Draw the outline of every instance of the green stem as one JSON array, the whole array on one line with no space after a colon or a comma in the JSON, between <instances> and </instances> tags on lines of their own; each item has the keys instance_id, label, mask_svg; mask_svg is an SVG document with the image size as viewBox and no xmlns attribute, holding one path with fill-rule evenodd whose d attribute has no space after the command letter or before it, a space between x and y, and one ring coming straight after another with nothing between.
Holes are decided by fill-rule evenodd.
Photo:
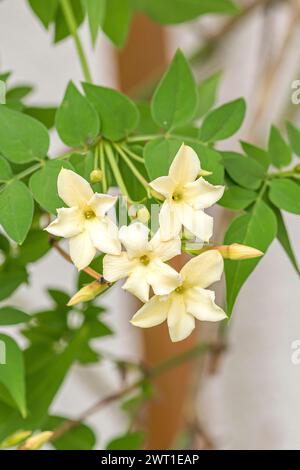
<instances>
[{"instance_id":1,"label":"green stem","mask_svg":"<svg viewBox=\"0 0 300 470\"><path fill-rule=\"evenodd\" d=\"M94 170L98 170L99 168L99 148L96 146L94 150L94 163L93 168Z\"/></svg>"},{"instance_id":2,"label":"green stem","mask_svg":"<svg viewBox=\"0 0 300 470\"><path fill-rule=\"evenodd\" d=\"M125 152L134 160L140 163L144 164L144 159L130 150L128 147L124 146L122 147Z\"/></svg>"},{"instance_id":3,"label":"green stem","mask_svg":"<svg viewBox=\"0 0 300 470\"><path fill-rule=\"evenodd\" d=\"M65 19L68 26L70 32L73 37L78 55L81 65L84 77L87 82L92 82L92 80L89 68L83 47L79 36L77 30L77 25L73 10L69 0L61 0L61 4Z\"/></svg>"},{"instance_id":4,"label":"green stem","mask_svg":"<svg viewBox=\"0 0 300 470\"><path fill-rule=\"evenodd\" d=\"M149 185L148 181L144 178L131 161L127 156L120 145L114 143L114 147L119 154L123 159L132 172L138 180L147 191L149 191Z\"/></svg>"},{"instance_id":5,"label":"green stem","mask_svg":"<svg viewBox=\"0 0 300 470\"><path fill-rule=\"evenodd\" d=\"M35 164L28 168L16 175L11 179L17 179L19 180L29 175L35 171L41 168L45 163L45 161L41 161L41 162Z\"/></svg>"},{"instance_id":6,"label":"green stem","mask_svg":"<svg viewBox=\"0 0 300 470\"><path fill-rule=\"evenodd\" d=\"M134 136L128 137L127 142L134 143L149 141L154 140L158 138L164 137L164 135L162 134L152 134L154 135L150 135Z\"/></svg>"},{"instance_id":7,"label":"green stem","mask_svg":"<svg viewBox=\"0 0 300 470\"><path fill-rule=\"evenodd\" d=\"M104 150L103 143L100 143L99 147L100 159L100 167L102 171L102 189L104 193L106 193L108 189L106 173L106 168Z\"/></svg>"},{"instance_id":8,"label":"green stem","mask_svg":"<svg viewBox=\"0 0 300 470\"><path fill-rule=\"evenodd\" d=\"M105 144L104 145L104 149L109 162L111 168L115 178L120 190L123 195L129 198L128 192L117 164L112 150L109 144L107 143Z\"/></svg>"}]
</instances>

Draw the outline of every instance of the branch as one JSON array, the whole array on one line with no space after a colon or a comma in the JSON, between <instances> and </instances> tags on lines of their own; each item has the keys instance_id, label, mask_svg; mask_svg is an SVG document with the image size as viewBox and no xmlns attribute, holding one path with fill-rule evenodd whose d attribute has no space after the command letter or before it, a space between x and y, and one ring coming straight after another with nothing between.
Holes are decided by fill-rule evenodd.
<instances>
[{"instance_id":1,"label":"branch","mask_svg":"<svg viewBox=\"0 0 300 470\"><path fill-rule=\"evenodd\" d=\"M67 261L72 264L73 264L71 257L68 254L53 238L50 238L50 243L55 250ZM102 274L99 273L90 267L87 267L83 269L84 272L93 278L102 283L105 284L106 282Z\"/></svg>"},{"instance_id":2,"label":"branch","mask_svg":"<svg viewBox=\"0 0 300 470\"><path fill-rule=\"evenodd\" d=\"M129 393L133 391L141 385L146 378L152 380L167 371L178 366L187 361L195 359L204 354L209 352L213 354L224 350L225 346L221 344L202 343L181 354L173 357L159 364L148 371L143 368L143 376L133 383L116 392L101 399L81 413L76 420L68 420L54 430L51 441L55 441L64 434L77 426L82 422L92 415L102 410L106 406L117 400L122 398Z\"/></svg>"}]
</instances>

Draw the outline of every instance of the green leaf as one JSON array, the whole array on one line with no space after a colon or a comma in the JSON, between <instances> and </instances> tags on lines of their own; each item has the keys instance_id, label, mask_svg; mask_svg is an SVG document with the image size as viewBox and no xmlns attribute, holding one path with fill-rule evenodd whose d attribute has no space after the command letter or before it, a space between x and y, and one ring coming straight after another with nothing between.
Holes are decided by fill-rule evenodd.
<instances>
[{"instance_id":1,"label":"green leaf","mask_svg":"<svg viewBox=\"0 0 300 470\"><path fill-rule=\"evenodd\" d=\"M272 125L269 137L268 148L272 163L275 167L279 168L287 166L291 163L292 153L289 147L285 141L276 127Z\"/></svg>"},{"instance_id":2,"label":"green leaf","mask_svg":"<svg viewBox=\"0 0 300 470\"><path fill-rule=\"evenodd\" d=\"M166 139L162 138L151 141L145 145L144 150L144 154L145 166L147 170L150 180L155 179L160 176L164 176L168 174L169 168L179 149L181 145L181 141L177 139Z\"/></svg>"},{"instance_id":3,"label":"green leaf","mask_svg":"<svg viewBox=\"0 0 300 470\"><path fill-rule=\"evenodd\" d=\"M273 179L270 184L270 188L269 197L272 203L277 207L286 211L296 214L300 214L300 186L295 182L289 179L285 178L280 178L276 179Z\"/></svg>"},{"instance_id":4,"label":"green leaf","mask_svg":"<svg viewBox=\"0 0 300 470\"><path fill-rule=\"evenodd\" d=\"M110 0L106 2L105 20L104 18L103 30L113 43L118 47L123 47L125 44L132 16L131 2L128 0Z\"/></svg>"},{"instance_id":5,"label":"green leaf","mask_svg":"<svg viewBox=\"0 0 300 470\"><path fill-rule=\"evenodd\" d=\"M66 24L65 16L62 9L60 2L57 8L55 18L55 25L54 42L56 43L61 41L70 35L70 29L67 23ZM82 7L81 0L69 0L71 8L72 8L77 28L78 28L84 19L84 13Z\"/></svg>"},{"instance_id":6,"label":"green leaf","mask_svg":"<svg viewBox=\"0 0 300 470\"><path fill-rule=\"evenodd\" d=\"M56 439L53 445L57 450L92 450L96 443L96 437L93 431L89 427L82 423L78 423L78 425L72 429L63 434L60 438ZM70 418L63 417L59 416L49 416L43 426L42 430L46 431L53 430L61 425Z\"/></svg>"},{"instance_id":7,"label":"green leaf","mask_svg":"<svg viewBox=\"0 0 300 470\"><path fill-rule=\"evenodd\" d=\"M72 154L70 158L69 157L69 162L73 167L78 174L87 180L89 180L91 171L94 169L94 157L93 152L90 152L86 155L85 155L77 153Z\"/></svg>"},{"instance_id":8,"label":"green leaf","mask_svg":"<svg viewBox=\"0 0 300 470\"><path fill-rule=\"evenodd\" d=\"M293 151L296 155L300 157L300 130L295 127L292 123L288 122L287 123L287 130L288 134L289 142Z\"/></svg>"},{"instance_id":9,"label":"green leaf","mask_svg":"<svg viewBox=\"0 0 300 470\"><path fill-rule=\"evenodd\" d=\"M237 183L242 186L246 188L253 189L258 189L261 183L265 176L265 173L263 167L255 161L255 160L235 152L222 152L223 160L225 168L231 178Z\"/></svg>"},{"instance_id":10,"label":"green leaf","mask_svg":"<svg viewBox=\"0 0 300 470\"><path fill-rule=\"evenodd\" d=\"M153 118L156 123L165 129L169 130L189 123L194 117L198 101L198 96L196 83L189 65L182 52L178 49L170 66L158 85L153 96L151 104L151 109Z\"/></svg>"},{"instance_id":11,"label":"green leaf","mask_svg":"<svg viewBox=\"0 0 300 470\"><path fill-rule=\"evenodd\" d=\"M33 91L33 87L29 85L25 85L21 86L15 87L7 91L6 95L6 99L8 102L11 101L16 101L16 102L20 101L29 94Z\"/></svg>"},{"instance_id":12,"label":"green leaf","mask_svg":"<svg viewBox=\"0 0 300 470\"><path fill-rule=\"evenodd\" d=\"M69 294L66 293L60 290L54 289L48 289L48 292L50 296L58 306L61 306L66 307L67 304L70 298Z\"/></svg>"},{"instance_id":13,"label":"green leaf","mask_svg":"<svg viewBox=\"0 0 300 470\"><path fill-rule=\"evenodd\" d=\"M0 300L3 300L10 296L21 284L27 281L27 273L25 269L21 267L14 266L13 269L7 269L0 272Z\"/></svg>"},{"instance_id":14,"label":"green leaf","mask_svg":"<svg viewBox=\"0 0 300 470\"><path fill-rule=\"evenodd\" d=\"M215 185L220 185L224 183L224 168L223 161L222 157L219 152L206 146L202 144L190 143L189 145L194 149L198 156L200 160L201 168L207 171L212 172L212 175L204 177L208 182Z\"/></svg>"},{"instance_id":15,"label":"green leaf","mask_svg":"<svg viewBox=\"0 0 300 470\"><path fill-rule=\"evenodd\" d=\"M63 168L72 169L72 166L68 162L64 161L55 160L51 161L51 160L45 164L43 168L35 173L31 176L29 185L35 200L40 204L40 206L51 213L55 214L57 208L63 207L64 205L63 201L59 197L57 191L57 181L58 175L62 167Z\"/></svg>"},{"instance_id":16,"label":"green leaf","mask_svg":"<svg viewBox=\"0 0 300 470\"><path fill-rule=\"evenodd\" d=\"M263 167L266 172L271 162L270 159L270 155L264 150L256 146L246 142L242 141L240 143L246 155L255 160Z\"/></svg>"},{"instance_id":17,"label":"green leaf","mask_svg":"<svg viewBox=\"0 0 300 470\"><path fill-rule=\"evenodd\" d=\"M259 249L265 253L271 243L276 236L277 230L276 218L272 210L259 198L250 213L241 216L234 219L227 230L224 240L225 244L239 243ZM241 288L249 276L257 265L261 258L239 261L225 260L226 290L227 288L227 315L231 315L236 298Z\"/></svg>"},{"instance_id":18,"label":"green leaf","mask_svg":"<svg viewBox=\"0 0 300 470\"><path fill-rule=\"evenodd\" d=\"M7 159L15 163L25 163L37 159L41 159L45 157L47 153L49 145L49 138L47 129L39 122L31 117L16 111L10 109L3 105L0 105L0 151Z\"/></svg>"},{"instance_id":19,"label":"green leaf","mask_svg":"<svg viewBox=\"0 0 300 470\"><path fill-rule=\"evenodd\" d=\"M59 2L59 0L49 0L45 1L35 0L28 0L31 7L34 12L38 17L46 29L49 25L54 19L55 15Z\"/></svg>"},{"instance_id":20,"label":"green leaf","mask_svg":"<svg viewBox=\"0 0 300 470\"><path fill-rule=\"evenodd\" d=\"M159 129L158 125L155 123L152 117L150 104L146 102L139 102L136 104L140 115L140 119L137 128L135 129L135 133L143 135L154 134L158 133Z\"/></svg>"},{"instance_id":21,"label":"green leaf","mask_svg":"<svg viewBox=\"0 0 300 470\"><path fill-rule=\"evenodd\" d=\"M4 334L0 334L0 346L1 352L0 371L1 369L0 378L0 383L5 386L18 408L22 416L26 417L26 403L25 384L24 367L23 354L18 345L12 338Z\"/></svg>"},{"instance_id":22,"label":"green leaf","mask_svg":"<svg viewBox=\"0 0 300 470\"><path fill-rule=\"evenodd\" d=\"M198 85L198 105L197 110L195 116L198 119L202 117L212 108L215 103L217 93L220 82L221 76L222 76L220 72L218 72L206 79Z\"/></svg>"},{"instance_id":23,"label":"green leaf","mask_svg":"<svg viewBox=\"0 0 300 470\"><path fill-rule=\"evenodd\" d=\"M276 216L277 220L277 238L290 260L298 275L300 276L300 272L297 260L295 255L290 241L289 236L285 223L284 219L280 211L276 207L272 206L272 208Z\"/></svg>"},{"instance_id":24,"label":"green leaf","mask_svg":"<svg viewBox=\"0 0 300 470\"><path fill-rule=\"evenodd\" d=\"M140 449L144 441L144 434L141 432L131 432L133 433L128 433L118 437L112 440L107 444L106 449L107 450L136 450Z\"/></svg>"},{"instance_id":25,"label":"green leaf","mask_svg":"<svg viewBox=\"0 0 300 470\"><path fill-rule=\"evenodd\" d=\"M20 248L18 258L18 262L24 265L35 262L43 256L48 252L50 248L49 239L49 235L45 231L37 229L33 229L35 230L30 231L26 239Z\"/></svg>"},{"instance_id":26,"label":"green leaf","mask_svg":"<svg viewBox=\"0 0 300 470\"><path fill-rule=\"evenodd\" d=\"M13 325L23 323L29 321L31 317L26 313L14 307L11 307L8 306L0 308L0 324L1 326L8 325Z\"/></svg>"},{"instance_id":27,"label":"green leaf","mask_svg":"<svg viewBox=\"0 0 300 470\"><path fill-rule=\"evenodd\" d=\"M106 4L106 0L81 0L87 12L91 37L93 45L95 45L99 29L102 28L105 16Z\"/></svg>"},{"instance_id":28,"label":"green leaf","mask_svg":"<svg viewBox=\"0 0 300 470\"><path fill-rule=\"evenodd\" d=\"M198 17L198 16L210 13L229 14L235 14L238 10L236 4L230 0L135 0L136 6L144 11L156 21L163 24L173 24L180 23L192 20Z\"/></svg>"},{"instance_id":29,"label":"green leaf","mask_svg":"<svg viewBox=\"0 0 300 470\"><path fill-rule=\"evenodd\" d=\"M240 128L244 120L246 109L246 105L244 99L241 98L225 104L210 112L205 118L200 131L200 138L205 142L213 142L226 139L236 133Z\"/></svg>"},{"instance_id":30,"label":"green leaf","mask_svg":"<svg viewBox=\"0 0 300 470\"><path fill-rule=\"evenodd\" d=\"M117 141L124 138L136 128L139 118L139 114L137 108L133 102L123 94L115 90L109 88L97 86L86 83L84 83L83 88L88 99L96 110L99 116L101 124L101 134L106 138L113 141Z\"/></svg>"},{"instance_id":31,"label":"green leaf","mask_svg":"<svg viewBox=\"0 0 300 470\"><path fill-rule=\"evenodd\" d=\"M10 165L5 158L0 155L0 180L1 182L8 181L12 178L13 175L12 172Z\"/></svg>"},{"instance_id":32,"label":"green leaf","mask_svg":"<svg viewBox=\"0 0 300 470\"><path fill-rule=\"evenodd\" d=\"M34 205L32 196L26 185L22 181L14 180L13 182L8 184L0 194L0 223L8 235L15 241L20 244L24 241L32 223Z\"/></svg>"},{"instance_id":33,"label":"green leaf","mask_svg":"<svg viewBox=\"0 0 300 470\"><path fill-rule=\"evenodd\" d=\"M63 142L70 147L77 147L92 143L98 134L100 127L99 118L97 112L84 95L83 97L72 82L70 82L67 88L62 104L57 110L55 122L58 133Z\"/></svg>"},{"instance_id":34,"label":"green leaf","mask_svg":"<svg viewBox=\"0 0 300 470\"><path fill-rule=\"evenodd\" d=\"M220 205L229 209L234 210L240 210L244 209L254 202L257 197L257 193L251 190L247 189L237 186L233 185L226 189L224 194L222 198L218 203Z\"/></svg>"},{"instance_id":35,"label":"green leaf","mask_svg":"<svg viewBox=\"0 0 300 470\"><path fill-rule=\"evenodd\" d=\"M55 117L57 109L56 107L26 107L23 112L28 115L36 119L42 123L47 129L51 129L54 127L55 121Z\"/></svg>"}]
</instances>

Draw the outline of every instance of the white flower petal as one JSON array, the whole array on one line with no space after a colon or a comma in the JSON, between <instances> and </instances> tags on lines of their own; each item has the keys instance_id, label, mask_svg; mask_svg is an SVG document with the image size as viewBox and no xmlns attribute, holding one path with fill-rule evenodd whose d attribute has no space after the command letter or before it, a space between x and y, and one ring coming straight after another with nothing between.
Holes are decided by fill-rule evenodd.
<instances>
[{"instance_id":1,"label":"white flower petal","mask_svg":"<svg viewBox=\"0 0 300 470\"><path fill-rule=\"evenodd\" d=\"M211 184L202 177L191 183L186 184L184 188L184 200L194 207L196 209L204 209L210 207L218 201L223 195L225 187L223 186L215 186Z\"/></svg>"},{"instance_id":2,"label":"white flower petal","mask_svg":"<svg viewBox=\"0 0 300 470\"><path fill-rule=\"evenodd\" d=\"M156 326L164 322L167 318L168 311L169 307L169 301L164 299L163 300L158 296L154 296L135 314L131 320L131 323L135 326L143 328L147 328Z\"/></svg>"},{"instance_id":3,"label":"white flower petal","mask_svg":"<svg viewBox=\"0 0 300 470\"><path fill-rule=\"evenodd\" d=\"M162 195L166 198L172 195L176 186L176 182L171 178L168 176L161 176L150 182L150 186L156 191Z\"/></svg>"},{"instance_id":4,"label":"white flower petal","mask_svg":"<svg viewBox=\"0 0 300 470\"><path fill-rule=\"evenodd\" d=\"M167 241L171 239L176 238L180 233L182 225L178 215L178 211L175 210L175 204L170 202L166 200L163 204L160 211L159 215L160 235L162 240Z\"/></svg>"},{"instance_id":5,"label":"white flower petal","mask_svg":"<svg viewBox=\"0 0 300 470\"><path fill-rule=\"evenodd\" d=\"M69 242L70 250L70 256L75 265L79 270L83 269L89 265L95 256L96 252L89 234L87 230L84 231L74 237L70 238Z\"/></svg>"},{"instance_id":6,"label":"white flower petal","mask_svg":"<svg viewBox=\"0 0 300 470\"><path fill-rule=\"evenodd\" d=\"M129 257L138 257L144 254L148 249L148 239L149 229L143 224L139 222L135 222L128 226L122 226L119 231L119 237L121 241L128 253Z\"/></svg>"},{"instance_id":7,"label":"white flower petal","mask_svg":"<svg viewBox=\"0 0 300 470\"><path fill-rule=\"evenodd\" d=\"M100 251L104 253L108 253L114 255L119 255L121 252L121 246L120 242L118 238L118 228L108 217L104 217L100 220L95 217L86 221L86 227L90 234L93 243L95 247Z\"/></svg>"},{"instance_id":8,"label":"white flower petal","mask_svg":"<svg viewBox=\"0 0 300 470\"><path fill-rule=\"evenodd\" d=\"M85 206L92 197L93 193L92 189L90 185L86 180L76 173L71 170L65 169L64 168L59 172L57 183L58 193L62 200L70 207L76 206L81 207Z\"/></svg>"},{"instance_id":9,"label":"white flower petal","mask_svg":"<svg viewBox=\"0 0 300 470\"><path fill-rule=\"evenodd\" d=\"M53 235L68 238L75 236L82 232L84 228L84 224L85 220L82 213L80 209L76 207L66 208L57 209L57 218L44 229Z\"/></svg>"},{"instance_id":10,"label":"white flower petal","mask_svg":"<svg viewBox=\"0 0 300 470\"><path fill-rule=\"evenodd\" d=\"M205 252L190 260L182 269L180 273L184 280L184 283L190 286L197 287L205 288L214 283L215 282L219 281L222 275L224 264L223 259L221 255L218 251L214 250L210 250Z\"/></svg>"},{"instance_id":11,"label":"white flower petal","mask_svg":"<svg viewBox=\"0 0 300 470\"><path fill-rule=\"evenodd\" d=\"M137 297L143 302L147 302L149 299L149 295L150 287L146 279L145 270L144 266L139 268L136 268L128 278L126 282L122 287L123 289L128 291Z\"/></svg>"},{"instance_id":12,"label":"white flower petal","mask_svg":"<svg viewBox=\"0 0 300 470\"><path fill-rule=\"evenodd\" d=\"M199 320L204 321L208 321L215 322L220 321L227 318L226 313L218 306L214 303L215 297L215 293L212 291L200 288L194 287L187 290L184 296L186 305L187 312L191 314Z\"/></svg>"},{"instance_id":13,"label":"white flower petal","mask_svg":"<svg viewBox=\"0 0 300 470\"><path fill-rule=\"evenodd\" d=\"M202 242L208 242L212 235L213 231L213 218L201 210L197 210L187 204L183 203L178 205L177 213L180 220L182 224L186 228L193 234Z\"/></svg>"},{"instance_id":14,"label":"white flower petal","mask_svg":"<svg viewBox=\"0 0 300 470\"><path fill-rule=\"evenodd\" d=\"M96 215L100 218L104 217L107 212L114 206L117 200L117 197L112 196L108 194L105 194L95 193L92 197L88 202L88 206L94 211Z\"/></svg>"},{"instance_id":15,"label":"white flower petal","mask_svg":"<svg viewBox=\"0 0 300 470\"><path fill-rule=\"evenodd\" d=\"M167 261L180 254L181 254L181 241L179 237L176 237L170 240L166 241L162 241L161 238L160 230L158 230L149 243L149 248L153 251L155 255L163 261Z\"/></svg>"},{"instance_id":16,"label":"white flower petal","mask_svg":"<svg viewBox=\"0 0 300 470\"><path fill-rule=\"evenodd\" d=\"M197 177L199 173L201 168L199 159L195 151L190 147L183 144L180 148L175 157L170 167L169 175L177 184L177 186L182 186L190 182L193 182Z\"/></svg>"},{"instance_id":17,"label":"white flower petal","mask_svg":"<svg viewBox=\"0 0 300 470\"><path fill-rule=\"evenodd\" d=\"M138 262L135 260L130 260L126 252L123 252L119 255L106 255L103 260L103 276L106 280L110 282L114 282L129 276L138 265Z\"/></svg>"},{"instance_id":18,"label":"white flower petal","mask_svg":"<svg viewBox=\"0 0 300 470\"><path fill-rule=\"evenodd\" d=\"M147 282L152 286L153 290L156 295L166 295L173 291L180 284L181 280L179 273L167 264L162 262L159 258L154 258L147 267Z\"/></svg>"},{"instance_id":19,"label":"white flower petal","mask_svg":"<svg viewBox=\"0 0 300 470\"><path fill-rule=\"evenodd\" d=\"M172 342L177 342L182 340L189 336L195 327L195 320L193 316L187 313L186 314L186 309L183 295L177 294L172 295L172 299L168 313L168 322L169 332Z\"/></svg>"}]
</instances>

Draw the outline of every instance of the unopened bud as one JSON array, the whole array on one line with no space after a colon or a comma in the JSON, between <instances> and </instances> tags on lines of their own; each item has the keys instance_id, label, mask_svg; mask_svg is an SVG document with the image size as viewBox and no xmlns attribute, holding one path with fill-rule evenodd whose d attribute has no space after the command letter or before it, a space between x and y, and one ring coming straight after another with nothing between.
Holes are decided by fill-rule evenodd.
<instances>
[{"instance_id":1,"label":"unopened bud","mask_svg":"<svg viewBox=\"0 0 300 470\"><path fill-rule=\"evenodd\" d=\"M100 284L100 282L96 281L95 281L80 289L69 301L67 305L72 306L82 302L87 302L94 299L95 297L108 288L108 284Z\"/></svg>"},{"instance_id":2,"label":"unopened bud","mask_svg":"<svg viewBox=\"0 0 300 470\"><path fill-rule=\"evenodd\" d=\"M101 181L103 173L101 169L94 169L90 174L90 179L91 183L97 183Z\"/></svg>"},{"instance_id":3,"label":"unopened bud","mask_svg":"<svg viewBox=\"0 0 300 470\"><path fill-rule=\"evenodd\" d=\"M136 217L140 222L145 224L149 221L150 217L150 214L147 208L145 207L141 207L143 208L138 209L136 216Z\"/></svg>"},{"instance_id":4,"label":"unopened bud","mask_svg":"<svg viewBox=\"0 0 300 470\"><path fill-rule=\"evenodd\" d=\"M201 169L198 175L198 177L202 177L209 176L213 174L211 171L206 171L208 170Z\"/></svg>"},{"instance_id":5,"label":"unopened bud","mask_svg":"<svg viewBox=\"0 0 300 470\"><path fill-rule=\"evenodd\" d=\"M263 256L263 252L255 248L240 244L236 243L229 245L223 245L215 247L214 249L217 249L223 257L224 259L237 260L243 260L255 258Z\"/></svg>"},{"instance_id":6,"label":"unopened bud","mask_svg":"<svg viewBox=\"0 0 300 470\"><path fill-rule=\"evenodd\" d=\"M54 433L51 431L46 431L29 438L29 439L26 440L24 444L22 444L19 448L19 450L37 450L41 448L45 443L49 442Z\"/></svg>"},{"instance_id":7,"label":"unopened bud","mask_svg":"<svg viewBox=\"0 0 300 470\"><path fill-rule=\"evenodd\" d=\"M20 430L14 433L8 437L0 443L0 449L6 449L12 447L14 447L19 444L26 439L32 434L32 431L28 431Z\"/></svg>"}]
</instances>

